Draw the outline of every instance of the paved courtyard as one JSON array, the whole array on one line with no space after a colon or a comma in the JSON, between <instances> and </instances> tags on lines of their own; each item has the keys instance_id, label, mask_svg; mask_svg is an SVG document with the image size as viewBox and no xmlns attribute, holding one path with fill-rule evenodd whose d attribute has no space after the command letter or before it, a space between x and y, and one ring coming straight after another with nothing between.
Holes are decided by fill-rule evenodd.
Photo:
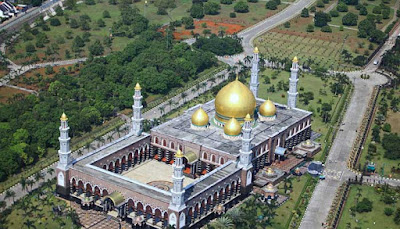
<instances>
[{"instance_id":1,"label":"paved courtyard","mask_svg":"<svg viewBox=\"0 0 400 229\"><path fill-rule=\"evenodd\" d=\"M139 165L135 165L135 167L129 170L122 173L122 175L130 178L139 182L152 185L165 190L170 190L166 187L172 187L172 182L173 166L165 163L154 160L149 160ZM185 177L183 186L186 186L195 180L188 177Z\"/></svg>"}]
</instances>

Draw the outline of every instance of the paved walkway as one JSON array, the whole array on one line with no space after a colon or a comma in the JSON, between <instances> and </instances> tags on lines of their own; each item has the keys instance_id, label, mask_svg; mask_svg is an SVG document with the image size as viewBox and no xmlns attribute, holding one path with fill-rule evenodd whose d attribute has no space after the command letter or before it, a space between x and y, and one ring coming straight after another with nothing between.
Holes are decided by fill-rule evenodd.
<instances>
[{"instance_id":1,"label":"paved walkway","mask_svg":"<svg viewBox=\"0 0 400 229\"><path fill-rule=\"evenodd\" d=\"M327 217L331 206L336 195L337 190L341 183L345 181L349 178L353 178L355 174L347 168L347 161L353 145L357 136L356 130L360 127L365 112L372 95L373 86L383 84L387 81L386 77L375 72L379 66L370 62L363 71L352 72L347 74L354 84L354 91L342 123L345 123L340 128L344 130L338 132L329 153L325 169L333 172L337 176L327 176L325 180L319 182L315 189L300 226L299 229L314 229L321 228ZM377 60L381 61L381 55L384 51L393 48L393 43L390 38L372 60ZM386 179L387 182L393 185L400 186L400 181L394 180ZM360 75L364 73L368 74L372 77L367 80L360 79ZM377 183L382 179L373 177L368 179ZM400 27L398 27L391 37L393 38L398 34Z\"/></svg>"}]
</instances>

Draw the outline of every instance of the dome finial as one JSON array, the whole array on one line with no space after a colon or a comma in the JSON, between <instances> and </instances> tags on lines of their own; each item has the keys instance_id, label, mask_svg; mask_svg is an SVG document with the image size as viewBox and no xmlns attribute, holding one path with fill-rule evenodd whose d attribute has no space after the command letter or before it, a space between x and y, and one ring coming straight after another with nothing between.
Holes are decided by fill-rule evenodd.
<instances>
[{"instance_id":1,"label":"dome finial","mask_svg":"<svg viewBox=\"0 0 400 229\"><path fill-rule=\"evenodd\" d=\"M298 59L296 55L293 59L294 64L295 63L298 63Z\"/></svg>"},{"instance_id":2,"label":"dome finial","mask_svg":"<svg viewBox=\"0 0 400 229\"><path fill-rule=\"evenodd\" d=\"M180 149L179 148L175 155L176 158L182 158L184 155Z\"/></svg>"},{"instance_id":3,"label":"dome finial","mask_svg":"<svg viewBox=\"0 0 400 229\"><path fill-rule=\"evenodd\" d=\"M250 122L252 119L249 113L248 113L245 118L244 120L247 122Z\"/></svg>"},{"instance_id":4,"label":"dome finial","mask_svg":"<svg viewBox=\"0 0 400 229\"><path fill-rule=\"evenodd\" d=\"M68 119L68 118L64 112L63 113L60 118L61 121L67 121Z\"/></svg>"},{"instance_id":5,"label":"dome finial","mask_svg":"<svg viewBox=\"0 0 400 229\"><path fill-rule=\"evenodd\" d=\"M136 85L134 89L137 90L141 90L142 89L139 83L136 83Z\"/></svg>"},{"instance_id":6,"label":"dome finial","mask_svg":"<svg viewBox=\"0 0 400 229\"><path fill-rule=\"evenodd\" d=\"M234 80L238 81L239 75L239 73L236 73L236 79Z\"/></svg>"},{"instance_id":7,"label":"dome finial","mask_svg":"<svg viewBox=\"0 0 400 229\"><path fill-rule=\"evenodd\" d=\"M255 47L254 49L254 53L257 54L259 53L259 51L258 47Z\"/></svg>"}]
</instances>

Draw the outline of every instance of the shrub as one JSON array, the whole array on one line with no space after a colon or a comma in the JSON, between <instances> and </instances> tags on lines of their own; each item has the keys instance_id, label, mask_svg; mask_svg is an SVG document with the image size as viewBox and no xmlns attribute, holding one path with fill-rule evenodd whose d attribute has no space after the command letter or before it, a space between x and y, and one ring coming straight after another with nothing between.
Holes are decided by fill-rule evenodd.
<instances>
[{"instance_id":1,"label":"shrub","mask_svg":"<svg viewBox=\"0 0 400 229\"><path fill-rule=\"evenodd\" d=\"M111 18L109 11L105 10L104 12L103 10L103 18Z\"/></svg>"},{"instance_id":2,"label":"shrub","mask_svg":"<svg viewBox=\"0 0 400 229\"><path fill-rule=\"evenodd\" d=\"M70 24L69 22L70 28L75 28L73 29L78 28L79 28L79 25L76 19L72 18L71 20L70 18Z\"/></svg>"},{"instance_id":3,"label":"shrub","mask_svg":"<svg viewBox=\"0 0 400 229\"><path fill-rule=\"evenodd\" d=\"M57 18L51 18L50 21L50 25L53 26L60 26L61 24L60 20Z\"/></svg>"},{"instance_id":4,"label":"shrub","mask_svg":"<svg viewBox=\"0 0 400 229\"><path fill-rule=\"evenodd\" d=\"M361 6L359 12L360 15L368 15L368 12L366 7L365 6Z\"/></svg>"},{"instance_id":5,"label":"shrub","mask_svg":"<svg viewBox=\"0 0 400 229\"><path fill-rule=\"evenodd\" d=\"M387 132L391 132L391 125L389 123L385 123L382 128L383 131Z\"/></svg>"},{"instance_id":6,"label":"shrub","mask_svg":"<svg viewBox=\"0 0 400 229\"><path fill-rule=\"evenodd\" d=\"M314 32L314 25L310 24L307 26L307 32Z\"/></svg>"},{"instance_id":7,"label":"shrub","mask_svg":"<svg viewBox=\"0 0 400 229\"><path fill-rule=\"evenodd\" d=\"M306 8L304 8L301 13L301 17L305 17L305 18L309 17L309 10Z\"/></svg>"},{"instance_id":8,"label":"shrub","mask_svg":"<svg viewBox=\"0 0 400 229\"><path fill-rule=\"evenodd\" d=\"M193 4L190 10L190 16L194 18L200 19L204 17L204 12L202 3L196 3L194 4Z\"/></svg>"},{"instance_id":9,"label":"shrub","mask_svg":"<svg viewBox=\"0 0 400 229\"><path fill-rule=\"evenodd\" d=\"M55 73L55 72L52 66L51 65L47 65L45 68L45 74L49 75Z\"/></svg>"},{"instance_id":10,"label":"shrub","mask_svg":"<svg viewBox=\"0 0 400 229\"><path fill-rule=\"evenodd\" d=\"M249 7L247 3L243 1L240 1L236 3L234 7L234 11L240 13L245 13L249 12Z\"/></svg>"},{"instance_id":11,"label":"shrub","mask_svg":"<svg viewBox=\"0 0 400 229\"><path fill-rule=\"evenodd\" d=\"M311 13L312 12L316 12L316 8L317 7L313 6L311 7L310 8Z\"/></svg>"},{"instance_id":12,"label":"shrub","mask_svg":"<svg viewBox=\"0 0 400 229\"><path fill-rule=\"evenodd\" d=\"M372 211L372 203L369 199L365 198L363 198L362 201L359 202L356 206L355 210L360 213L364 212L368 212Z\"/></svg>"},{"instance_id":13,"label":"shrub","mask_svg":"<svg viewBox=\"0 0 400 229\"><path fill-rule=\"evenodd\" d=\"M323 8L325 5L323 1L322 0L318 0L316 4L317 7L319 8Z\"/></svg>"},{"instance_id":14,"label":"shrub","mask_svg":"<svg viewBox=\"0 0 400 229\"><path fill-rule=\"evenodd\" d=\"M257 0L246 0L249 2L253 3L257 3L259 1Z\"/></svg>"},{"instance_id":15,"label":"shrub","mask_svg":"<svg viewBox=\"0 0 400 229\"><path fill-rule=\"evenodd\" d=\"M339 12L337 10L333 10L329 12L330 16L333 17L338 17L339 16Z\"/></svg>"},{"instance_id":16,"label":"shrub","mask_svg":"<svg viewBox=\"0 0 400 229\"><path fill-rule=\"evenodd\" d=\"M56 15L59 16L63 16L64 14L64 13L61 7L59 6L58 5L55 9Z\"/></svg>"},{"instance_id":17,"label":"shrub","mask_svg":"<svg viewBox=\"0 0 400 229\"><path fill-rule=\"evenodd\" d=\"M233 3L233 0L221 0L221 4L224 4L229 5Z\"/></svg>"},{"instance_id":18,"label":"shrub","mask_svg":"<svg viewBox=\"0 0 400 229\"><path fill-rule=\"evenodd\" d=\"M380 6L375 6L372 11L374 14L381 14L381 13L382 10Z\"/></svg>"},{"instance_id":19,"label":"shrub","mask_svg":"<svg viewBox=\"0 0 400 229\"><path fill-rule=\"evenodd\" d=\"M29 53L32 53L36 51L35 47L32 43L28 43L25 47L25 51Z\"/></svg>"},{"instance_id":20,"label":"shrub","mask_svg":"<svg viewBox=\"0 0 400 229\"><path fill-rule=\"evenodd\" d=\"M290 28L290 22L285 22L284 25L285 28Z\"/></svg>"},{"instance_id":21,"label":"shrub","mask_svg":"<svg viewBox=\"0 0 400 229\"><path fill-rule=\"evenodd\" d=\"M385 208L384 210L384 214L387 216L391 216L394 212L395 211L391 208Z\"/></svg>"},{"instance_id":22,"label":"shrub","mask_svg":"<svg viewBox=\"0 0 400 229\"><path fill-rule=\"evenodd\" d=\"M236 18L236 13L234 12L232 12L229 14L230 18Z\"/></svg>"},{"instance_id":23,"label":"shrub","mask_svg":"<svg viewBox=\"0 0 400 229\"><path fill-rule=\"evenodd\" d=\"M182 22L185 26L185 29L194 29L194 22L192 17L184 17L182 18Z\"/></svg>"},{"instance_id":24,"label":"shrub","mask_svg":"<svg viewBox=\"0 0 400 229\"><path fill-rule=\"evenodd\" d=\"M345 3L341 2L339 2L337 6L337 11L342 12L347 12L348 11L348 7Z\"/></svg>"},{"instance_id":25,"label":"shrub","mask_svg":"<svg viewBox=\"0 0 400 229\"><path fill-rule=\"evenodd\" d=\"M204 5L204 14L211 15L216 15L218 14L220 9L220 5L218 3L214 2L206 2Z\"/></svg>"},{"instance_id":26,"label":"shrub","mask_svg":"<svg viewBox=\"0 0 400 229\"><path fill-rule=\"evenodd\" d=\"M86 5L95 5L96 4L95 0L86 0L84 1Z\"/></svg>"},{"instance_id":27,"label":"shrub","mask_svg":"<svg viewBox=\"0 0 400 229\"><path fill-rule=\"evenodd\" d=\"M332 31L331 27L327 25L325 27L324 25L321 29L321 32L331 33Z\"/></svg>"},{"instance_id":28,"label":"shrub","mask_svg":"<svg viewBox=\"0 0 400 229\"><path fill-rule=\"evenodd\" d=\"M359 55L353 59L353 64L357 66L364 66L366 64L367 58L365 56Z\"/></svg>"},{"instance_id":29,"label":"shrub","mask_svg":"<svg viewBox=\"0 0 400 229\"><path fill-rule=\"evenodd\" d=\"M101 19L98 19L97 24L99 27L105 27L106 26L105 22Z\"/></svg>"},{"instance_id":30,"label":"shrub","mask_svg":"<svg viewBox=\"0 0 400 229\"><path fill-rule=\"evenodd\" d=\"M277 3L275 1L271 0L272 1L268 1L266 4L266 8L272 10L276 10L277 8Z\"/></svg>"}]
</instances>

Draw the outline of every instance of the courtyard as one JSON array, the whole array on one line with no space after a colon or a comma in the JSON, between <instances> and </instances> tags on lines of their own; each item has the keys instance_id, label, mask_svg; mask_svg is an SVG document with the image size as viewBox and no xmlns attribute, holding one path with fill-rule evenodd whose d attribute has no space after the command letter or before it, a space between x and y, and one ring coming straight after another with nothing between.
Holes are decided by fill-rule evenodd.
<instances>
[{"instance_id":1,"label":"courtyard","mask_svg":"<svg viewBox=\"0 0 400 229\"><path fill-rule=\"evenodd\" d=\"M122 173L122 175L131 179L138 181L142 183L148 184L161 189L167 191L173 186L172 182L173 166L156 160L149 160L138 165L131 169ZM184 187L188 185L195 180L188 177L185 177L183 184Z\"/></svg>"}]
</instances>

